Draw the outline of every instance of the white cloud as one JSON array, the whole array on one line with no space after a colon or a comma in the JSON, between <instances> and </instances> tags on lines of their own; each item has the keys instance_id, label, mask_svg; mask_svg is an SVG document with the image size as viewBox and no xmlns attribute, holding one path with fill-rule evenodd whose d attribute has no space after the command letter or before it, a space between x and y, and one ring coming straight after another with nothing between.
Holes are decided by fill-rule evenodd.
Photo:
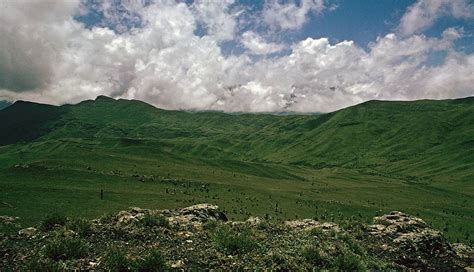
<instances>
[{"instance_id":1,"label":"white cloud","mask_svg":"<svg viewBox=\"0 0 474 272\"><path fill-rule=\"evenodd\" d=\"M207 31L207 35L219 41L224 40L233 40L236 30L237 23L236 22L236 18L239 14L239 12L230 11L230 6L235 2L231 0L211 1L197 0L193 5L193 9L196 14L196 18L205 25Z\"/></svg>"},{"instance_id":2,"label":"white cloud","mask_svg":"<svg viewBox=\"0 0 474 272\"><path fill-rule=\"evenodd\" d=\"M470 3L469 0L418 0L416 3L409 7L407 11L401 19L399 27L400 33L404 35L411 35L422 31L433 25L434 22L439 18L445 16L451 16L455 18L470 19L474 18L474 4Z\"/></svg>"},{"instance_id":3,"label":"white cloud","mask_svg":"<svg viewBox=\"0 0 474 272\"><path fill-rule=\"evenodd\" d=\"M99 27L107 27L112 29L118 33L123 33L132 29L140 27L143 23L140 15L144 7L145 1L81 1L78 13L81 16L91 16L99 20L94 24ZM99 17L98 14L100 14L104 17Z\"/></svg>"},{"instance_id":4,"label":"white cloud","mask_svg":"<svg viewBox=\"0 0 474 272\"><path fill-rule=\"evenodd\" d=\"M261 55L269 54L274 53L280 51L284 49L284 45L275 43L267 42L258 34L252 31L248 31L242 34L241 42L252 54Z\"/></svg>"},{"instance_id":5,"label":"white cloud","mask_svg":"<svg viewBox=\"0 0 474 272\"><path fill-rule=\"evenodd\" d=\"M277 0L267 0L265 3L263 13L263 19L269 26L284 29L298 29L302 27L307 21L308 14L312 12L320 13L326 7L324 1L325 0L302 0L298 3L295 1L291 1L287 3L282 3Z\"/></svg>"},{"instance_id":6,"label":"white cloud","mask_svg":"<svg viewBox=\"0 0 474 272\"><path fill-rule=\"evenodd\" d=\"M282 49L282 45L267 42L256 32L244 32L241 42L248 48L249 52L236 56L222 54L221 41L237 36L237 26L219 28L211 19L206 36L198 36L195 31L203 21L197 6L171 1L161 1L145 7L133 8L144 22L143 27L122 33L103 27L87 28L73 19L73 15L81 11L80 5L69 2L37 2L38 8L32 16L31 6L20 1L6 3L5 16L0 16L0 98L9 100L22 99L55 104L72 103L102 95L139 99L165 109L212 109L230 111L330 111L371 99L406 99L458 97L474 94L474 55L457 52L453 47L454 41L462 36L462 32L454 28L447 29L438 39L422 35L402 36L398 34L388 34L377 39L365 50L351 41L332 44L325 38L308 38L285 48L291 54L269 58L252 58L249 54L266 54ZM227 6L211 7L212 13L224 13L220 18L231 21L236 18L235 11ZM446 59L434 67L426 64L429 55L439 51L447 53Z\"/></svg>"},{"instance_id":7,"label":"white cloud","mask_svg":"<svg viewBox=\"0 0 474 272\"><path fill-rule=\"evenodd\" d=\"M74 11L78 4L76 1L69 1L65 3L47 2L41 1L30 1L26 4L20 5L9 3L1 3L0 22L0 63L0 89L3 88L15 91L25 91L46 86L49 82L53 69L54 64L61 60L61 50L65 46L66 40L65 32L74 27L74 23L67 23L65 21L69 14Z\"/></svg>"},{"instance_id":8,"label":"white cloud","mask_svg":"<svg viewBox=\"0 0 474 272\"><path fill-rule=\"evenodd\" d=\"M239 92L245 93L248 103L231 104L232 110L246 111L260 111L282 109L298 111L330 111L372 99L401 99L442 98L474 94L469 84L474 84L474 78L468 76L474 73L473 63L460 61L473 58L457 53L453 55L449 54L445 63L439 66L432 67L425 64L428 55L433 51L444 50L451 47L454 29L449 29L446 35L439 39L416 36L405 39L391 33L378 39L367 52L350 41L344 41L332 46L326 38L315 39L309 38L294 45L290 55L275 59L260 61L248 68L253 76L252 85L245 84L234 90L235 96L240 100ZM446 82L443 86L453 86L449 90L433 82ZM259 92L254 93L248 92L253 87ZM444 80L431 81L440 77ZM256 107L254 101L260 101Z\"/></svg>"}]
</instances>

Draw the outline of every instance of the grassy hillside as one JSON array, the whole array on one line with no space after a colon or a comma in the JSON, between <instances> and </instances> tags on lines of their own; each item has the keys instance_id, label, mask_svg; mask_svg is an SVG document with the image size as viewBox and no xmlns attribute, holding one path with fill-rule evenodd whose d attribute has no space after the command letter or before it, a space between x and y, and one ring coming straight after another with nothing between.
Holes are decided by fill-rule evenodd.
<instances>
[{"instance_id":1,"label":"grassy hillside","mask_svg":"<svg viewBox=\"0 0 474 272\"><path fill-rule=\"evenodd\" d=\"M20 216L24 223L35 223L50 211L90 217L132 206L152 208L169 208L204 202L213 202L226 209L230 216L241 219L250 214L275 218L322 217L336 221L340 218L354 216L366 220L382 212L401 210L428 218L435 227L444 229L449 238L471 242L474 222L474 185L474 98L437 101L392 102L372 101L328 114L314 115L231 114L216 112L192 112L160 110L142 102L99 97L95 100L59 107L19 101L0 112L0 214ZM105 191L104 200L99 198L101 189Z\"/></svg>"}]
</instances>

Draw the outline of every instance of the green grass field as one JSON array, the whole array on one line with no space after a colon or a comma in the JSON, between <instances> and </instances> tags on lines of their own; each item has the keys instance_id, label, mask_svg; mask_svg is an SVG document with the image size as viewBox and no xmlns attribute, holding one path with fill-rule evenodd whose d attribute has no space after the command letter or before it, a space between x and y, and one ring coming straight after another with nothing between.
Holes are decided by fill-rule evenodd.
<instances>
[{"instance_id":1,"label":"green grass field","mask_svg":"<svg viewBox=\"0 0 474 272\"><path fill-rule=\"evenodd\" d=\"M474 216L474 98L453 100L402 102L372 101L328 114L311 115L231 114L215 112L189 112L160 110L139 101L115 100L101 96L97 100L59 107L20 102L0 111L0 215L18 215L23 225L37 224L47 213L58 212L71 216L94 217L133 206L145 208L175 208L203 202L219 204L232 218L243 219L250 215L280 219L301 217L331 220L368 220L377 214L398 210L422 217L436 228L444 231L449 239L473 244ZM104 190L104 200L100 198L100 190Z\"/></svg>"}]
</instances>

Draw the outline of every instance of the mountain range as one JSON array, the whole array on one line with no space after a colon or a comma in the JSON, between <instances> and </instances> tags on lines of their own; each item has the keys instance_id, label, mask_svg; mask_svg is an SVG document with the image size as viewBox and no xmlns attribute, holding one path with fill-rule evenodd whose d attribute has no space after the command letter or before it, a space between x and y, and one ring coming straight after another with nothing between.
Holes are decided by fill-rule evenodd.
<instances>
[{"instance_id":1,"label":"mountain range","mask_svg":"<svg viewBox=\"0 0 474 272\"><path fill-rule=\"evenodd\" d=\"M176 156L224 160L253 161L309 166L314 168L339 167L358 169L368 168L385 173L394 173L426 177L435 177L440 174L449 174L460 180L474 178L471 168L474 159L474 98L437 101L392 102L372 101L330 113L318 115L292 115L277 116L270 114L228 114L220 112L191 112L162 110L140 101L114 99L102 96L94 100L85 101L75 105L53 106L19 101L0 112L0 144L5 145L32 141L63 140L99 141L111 145L153 148L154 152L170 153Z\"/></svg>"},{"instance_id":2,"label":"mountain range","mask_svg":"<svg viewBox=\"0 0 474 272\"><path fill-rule=\"evenodd\" d=\"M470 241L474 219L473 195L474 161L474 97L446 100L396 101L370 101L334 112L319 114L275 114L207 112L195 112L159 109L141 101L117 99L102 96L73 105L54 106L22 101L18 101L0 111L0 196L5 204L0 207L1 213L19 216L27 222L36 222L50 210L91 217L133 206L152 208L170 208L211 201L225 208L231 217L242 218L248 214L285 218L297 216L338 218L357 215L368 219L382 211L400 210L422 215L438 228L445 228L449 238ZM102 189L107 192L104 201L94 196Z\"/></svg>"}]
</instances>

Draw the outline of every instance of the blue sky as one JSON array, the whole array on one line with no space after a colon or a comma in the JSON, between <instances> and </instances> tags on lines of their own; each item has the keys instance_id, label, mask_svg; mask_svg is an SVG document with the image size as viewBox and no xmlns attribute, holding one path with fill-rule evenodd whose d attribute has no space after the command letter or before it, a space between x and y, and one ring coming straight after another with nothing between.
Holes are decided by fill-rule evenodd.
<instances>
[{"instance_id":1,"label":"blue sky","mask_svg":"<svg viewBox=\"0 0 474 272\"><path fill-rule=\"evenodd\" d=\"M289 43L309 37L315 38L328 37L331 43L335 43L345 40L351 40L362 47L366 47L377 38L391 32L396 32L398 24L408 7L414 4L416 0L331 0L326 3L334 9L323 13L308 13L308 20L301 29L294 31L275 32L273 38L280 41ZM428 36L439 37L444 30L450 27L462 27L466 35L454 43L457 49L469 53L474 52L474 20L467 20L445 16L440 18L430 27L423 32ZM94 5L102 1L91 1L85 0L84 3L90 7L89 12L81 16L76 16L77 20L84 23L89 27L104 25L114 28L114 24L103 24L104 17L102 11L94 9ZM239 0L232 5L245 7L251 13L258 14L264 7L265 1L245 0ZM124 23L129 28L139 28L143 22L129 20ZM240 47L235 43L228 43L225 50L237 52L242 51L231 47ZM241 29L243 30L254 27L258 28L254 24ZM146 0L143 5L151 4L152 0ZM204 31L198 28L197 33L202 35ZM188 5L192 5L193 1L187 0ZM301 1L296 0L295 4L300 4ZM120 7L119 1L115 3ZM283 3L292 1L279 1Z\"/></svg>"},{"instance_id":2,"label":"blue sky","mask_svg":"<svg viewBox=\"0 0 474 272\"><path fill-rule=\"evenodd\" d=\"M193 109L235 111L292 111L311 112L331 111L373 99L395 100L440 99L471 96L474 92L474 0L234 0L211 1L173 0L132 0L114 1L86 0L48 1L5 1L2 13L0 52L0 99L13 101L19 99L57 104L72 103L106 94L115 98L139 99L165 109Z\"/></svg>"},{"instance_id":3,"label":"blue sky","mask_svg":"<svg viewBox=\"0 0 474 272\"><path fill-rule=\"evenodd\" d=\"M311 15L310 20L305 26L299 36L321 37L329 37L331 41L336 42L344 40L353 40L361 46L366 46L378 37L394 31L397 26L400 19L407 7L415 2L411 0L389 1L372 0L358 1L345 1L341 0L332 2L338 7L333 11L329 12L319 16L316 14Z\"/></svg>"}]
</instances>

